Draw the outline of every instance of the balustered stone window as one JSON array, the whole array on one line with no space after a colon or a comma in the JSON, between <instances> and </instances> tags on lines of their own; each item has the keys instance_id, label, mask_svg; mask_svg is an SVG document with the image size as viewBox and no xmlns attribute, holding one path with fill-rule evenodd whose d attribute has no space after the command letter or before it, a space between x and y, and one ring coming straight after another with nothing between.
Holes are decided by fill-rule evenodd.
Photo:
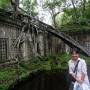
<instances>
[{"instance_id":1,"label":"balustered stone window","mask_svg":"<svg viewBox=\"0 0 90 90\"><path fill-rule=\"evenodd\" d=\"M8 39L6 38L0 38L0 62L3 62L7 60L7 47Z\"/></svg>"}]
</instances>

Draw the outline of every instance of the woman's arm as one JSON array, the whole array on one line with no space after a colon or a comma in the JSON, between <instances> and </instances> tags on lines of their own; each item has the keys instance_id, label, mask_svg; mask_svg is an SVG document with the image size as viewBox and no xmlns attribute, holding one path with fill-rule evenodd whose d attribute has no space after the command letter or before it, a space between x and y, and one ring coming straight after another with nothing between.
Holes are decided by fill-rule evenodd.
<instances>
[{"instance_id":1,"label":"woman's arm","mask_svg":"<svg viewBox=\"0 0 90 90\"><path fill-rule=\"evenodd\" d=\"M81 76L78 80L78 78L76 78L77 82L82 83L83 83L84 80L86 75L87 75L87 66L85 60L84 61L83 59L82 63L81 67L82 65L81 70Z\"/></svg>"},{"instance_id":2,"label":"woman's arm","mask_svg":"<svg viewBox=\"0 0 90 90\"><path fill-rule=\"evenodd\" d=\"M85 75L86 74L82 73L81 78L82 81L84 81L85 77Z\"/></svg>"}]
</instances>

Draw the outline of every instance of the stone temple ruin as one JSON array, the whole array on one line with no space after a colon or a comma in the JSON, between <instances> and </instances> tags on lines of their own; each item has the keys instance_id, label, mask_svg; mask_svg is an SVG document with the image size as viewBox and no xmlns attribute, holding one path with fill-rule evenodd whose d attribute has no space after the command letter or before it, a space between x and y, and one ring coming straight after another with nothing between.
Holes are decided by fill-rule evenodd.
<instances>
[{"instance_id":1,"label":"stone temple ruin","mask_svg":"<svg viewBox=\"0 0 90 90\"><path fill-rule=\"evenodd\" d=\"M51 54L56 54L61 52L61 41L62 41L71 47L75 47L81 50L81 52L82 52L87 55L90 56L88 52L77 42L74 40L69 36L58 30L57 30L51 26L44 23L38 20L31 16L22 14L22 13L15 14L14 12L7 11L0 9L0 61L1 63L6 62L12 60L13 60L17 57L29 59L27 58L31 58L31 56L43 56ZM57 43L56 43L55 39L56 40L57 38Z\"/></svg>"}]
</instances>

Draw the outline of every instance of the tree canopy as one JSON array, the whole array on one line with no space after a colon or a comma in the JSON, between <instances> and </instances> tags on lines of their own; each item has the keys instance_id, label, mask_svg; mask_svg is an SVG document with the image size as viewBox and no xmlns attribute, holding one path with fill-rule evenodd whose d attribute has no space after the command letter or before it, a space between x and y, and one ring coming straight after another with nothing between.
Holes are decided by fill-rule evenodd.
<instances>
[{"instance_id":1,"label":"tree canopy","mask_svg":"<svg viewBox=\"0 0 90 90\"><path fill-rule=\"evenodd\" d=\"M77 23L82 25L84 22L84 25L88 24L90 20L90 11L89 13L90 9L90 0L43 0L43 6L42 4L43 11L46 10L48 11L51 16L52 21L52 25L56 28L61 28L61 26L69 24ZM39 12L38 11L38 7L37 9L38 5L38 0L21 0L20 4L22 4L23 11L24 9L28 14L33 16L37 16ZM2 8L6 9L10 7L11 1L12 0L0 0L0 8Z\"/></svg>"},{"instance_id":2,"label":"tree canopy","mask_svg":"<svg viewBox=\"0 0 90 90\"><path fill-rule=\"evenodd\" d=\"M60 13L60 14L56 16L56 21L57 25L59 28L63 25L70 25L68 24L72 25L75 24L84 25L88 26L89 25L90 17L90 11L89 13L90 7L90 0L87 1L83 0L82 1L82 2L78 4L78 5L74 7L74 6L69 8L65 8L63 11L63 13Z\"/></svg>"},{"instance_id":3,"label":"tree canopy","mask_svg":"<svg viewBox=\"0 0 90 90\"><path fill-rule=\"evenodd\" d=\"M22 0L21 3L23 7L22 8L29 14L33 16L36 16L38 14L37 9L37 0Z\"/></svg>"}]
</instances>

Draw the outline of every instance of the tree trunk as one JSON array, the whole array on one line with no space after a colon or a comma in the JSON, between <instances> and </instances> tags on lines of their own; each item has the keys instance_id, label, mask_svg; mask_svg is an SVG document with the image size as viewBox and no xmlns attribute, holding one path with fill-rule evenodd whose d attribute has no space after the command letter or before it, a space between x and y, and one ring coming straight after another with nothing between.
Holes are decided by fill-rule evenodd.
<instances>
[{"instance_id":1,"label":"tree trunk","mask_svg":"<svg viewBox=\"0 0 90 90\"><path fill-rule=\"evenodd\" d=\"M77 13L77 9L76 8L73 0L71 0L74 10L75 15L75 19L73 19L77 21L78 19L77 20L78 16Z\"/></svg>"},{"instance_id":2,"label":"tree trunk","mask_svg":"<svg viewBox=\"0 0 90 90\"><path fill-rule=\"evenodd\" d=\"M13 8L14 11L18 11L19 4L19 0L11 0L11 4Z\"/></svg>"},{"instance_id":3,"label":"tree trunk","mask_svg":"<svg viewBox=\"0 0 90 90\"><path fill-rule=\"evenodd\" d=\"M39 32L38 37L38 43L39 53L42 57L44 54L44 42L43 33L41 32Z\"/></svg>"}]
</instances>

